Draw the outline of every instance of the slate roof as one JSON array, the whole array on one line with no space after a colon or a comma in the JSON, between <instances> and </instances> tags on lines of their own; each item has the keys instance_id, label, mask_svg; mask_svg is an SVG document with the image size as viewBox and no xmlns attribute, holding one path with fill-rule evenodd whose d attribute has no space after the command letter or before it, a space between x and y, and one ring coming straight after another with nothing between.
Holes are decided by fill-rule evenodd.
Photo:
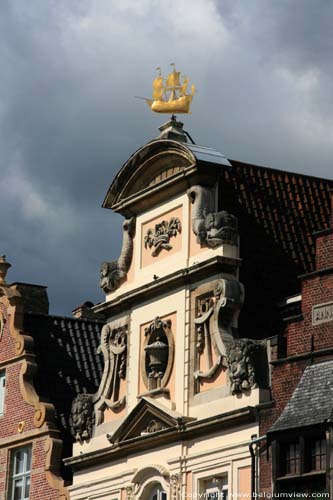
<instances>
[{"instance_id":1,"label":"slate roof","mask_svg":"<svg viewBox=\"0 0 333 500\"><path fill-rule=\"evenodd\" d=\"M333 188L333 181L325 179L258 166L237 161L229 160L233 168L225 169L223 173L226 180L232 183L239 204L263 226L268 234L272 235L277 244L282 247L284 251L298 265L301 272L312 272L315 268L315 240L312 233L329 228L330 210L330 195L329 190Z\"/></svg>"},{"instance_id":2,"label":"slate roof","mask_svg":"<svg viewBox=\"0 0 333 500\"><path fill-rule=\"evenodd\" d=\"M102 356L96 352L100 342L100 333L104 323L97 320L93 320L28 313L24 318L24 331L30 334L34 340L34 347L38 369L35 379L35 387L37 392L43 400L54 404L56 411L56 423L61 432L64 444L63 457L68 457L71 453L72 438L69 426L69 418L72 401L78 393L96 393L101 379L103 368Z\"/></svg>"},{"instance_id":3,"label":"slate roof","mask_svg":"<svg viewBox=\"0 0 333 500\"><path fill-rule=\"evenodd\" d=\"M277 432L295 428L315 425L323 423L331 418L333 407L333 361L330 361L312 365L306 368L298 385L283 412L270 429L269 433Z\"/></svg>"}]
</instances>

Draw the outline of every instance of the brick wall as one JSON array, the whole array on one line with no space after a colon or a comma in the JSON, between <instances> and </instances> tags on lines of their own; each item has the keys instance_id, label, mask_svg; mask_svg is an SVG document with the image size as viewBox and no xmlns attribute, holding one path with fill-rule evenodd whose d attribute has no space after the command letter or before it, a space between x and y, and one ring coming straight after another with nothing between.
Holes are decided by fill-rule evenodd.
<instances>
[{"instance_id":1,"label":"brick wall","mask_svg":"<svg viewBox=\"0 0 333 500\"><path fill-rule=\"evenodd\" d=\"M333 230L326 230L316 235L316 259L317 267L315 272L302 277L302 318L286 325L282 334L285 339L286 350L284 359L272 359L271 371L273 407L260 411L260 435L265 435L282 412L293 393L306 367L312 362L318 362L333 358L333 354L329 351L333 348L333 321L315 325L312 324L312 307L316 305L333 301ZM265 492L271 492L271 471L272 463L269 449L268 456L263 452L260 459L260 491Z\"/></svg>"},{"instance_id":2,"label":"brick wall","mask_svg":"<svg viewBox=\"0 0 333 500\"><path fill-rule=\"evenodd\" d=\"M17 312L16 307L10 304L6 297L1 297L0 310L2 317L5 321L0 343L0 370L6 372L5 406L4 415L0 417L0 500L9 499L11 452L17 448L28 445L32 445L32 466L31 479L30 500L59 500L60 496L59 490L50 486L47 480L46 469L49 458L45 446L49 434L46 426L37 429L34 424L35 408L24 400L22 393L23 380L21 374L22 367L26 360L25 353L16 353L17 339L13 330L14 324L19 324L14 317ZM33 355L28 358L33 361Z\"/></svg>"}]
</instances>

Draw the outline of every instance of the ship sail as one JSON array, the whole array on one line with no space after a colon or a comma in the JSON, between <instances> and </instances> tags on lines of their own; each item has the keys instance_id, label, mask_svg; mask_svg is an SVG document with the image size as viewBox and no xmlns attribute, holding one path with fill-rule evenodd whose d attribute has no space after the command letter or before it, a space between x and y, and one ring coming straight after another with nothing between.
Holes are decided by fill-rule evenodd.
<instances>
[{"instance_id":1,"label":"ship sail","mask_svg":"<svg viewBox=\"0 0 333 500\"><path fill-rule=\"evenodd\" d=\"M163 77L159 76L155 78L153 82L153 94L152 96L154 100L157 100L162 98L164 93L164 90Z\"/></svg>"},{"instance_id":2,"label":"ship sail","mask_svg":"<svg viewBox=\"0 0 333 500\"><path fill-rule=\"evenodd\" d=\"M170 87L172 88L179 87L180 85L180 73L174 70L168 75L166 83L166 87Z\"/></svg>"}]
</instances>

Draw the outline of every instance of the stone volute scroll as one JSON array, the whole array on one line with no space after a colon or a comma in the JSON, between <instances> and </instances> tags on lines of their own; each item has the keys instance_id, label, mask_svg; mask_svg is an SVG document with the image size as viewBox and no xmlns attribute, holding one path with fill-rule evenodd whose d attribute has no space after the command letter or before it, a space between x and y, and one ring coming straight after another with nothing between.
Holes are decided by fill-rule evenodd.
<instances>
[{"instance_id":1,"label":"stone volute scroll","mask_svg":"<svg viewBox=\"0 0 333 500\"><path fill-rule=\"evenodd\" d=\"M121 409L126 404L126 395L121 395L121 382L126 379L127 359L128 325L107 324L103 327L101 335L101 342L97 352L103 353L104 361L104 369L100 386L98 391L94 397L94 404L96 419L96 424L99 425L103 420L103 413L106 408L113 410Z\"/></svg>"},{"instance_id":2,"label":"stone volute scroll","mask_svg":"<svg viewBox=\"0 0 333 500\"><path fill-rule=\"evenodd\" d=\"M120 286L122 280L126 278L128 272L132 261L133 251L133 239L135 231L135 217L131 217L130 219L126 219L123 224L123 241L121 253L118 259L110 262L103 262L100 271L100 285L104 292L107 293L112 292Z\"/></svg>"},{"instance_id":3,"label":"stone volute scroll","mask_svg":"<svg viewBox=\"0 0 333 500\"><path fill-rule=\"evenodd\" d=\"M79 394L74 400L72 404L70 420L71 430L73 437L78 441L82 442L90 439L93 434L94 426L103 423L104 409L118 409L123 407L126 402L126 395L121 396L120 391L121 381L126 378L127 355L127 344L128 328L127 324L121 325L120 326L107 324L103 327L101 335L101 342L97 352L103 353L104 361L104 369L101 382L98 390L96 394Z\"/></svg>"},{"instance_id":4,"label":"stone volute scroll","mask_svg":"<svg viewBox=\"0 0 333 500\"><path fill-rule=\"evenodd\" d=\"M172 370L174 354L174 342L171 329L172 324L170 319L164 320L157 316L145 329L144 334L145 335L142 355L141 370L142 378L146 387L149 392L168 392L166 386Z\"/></svg>"},{"instance_id":5,"label":"stone volute scroll","mask_svg":"<svg viewBox=\"0 0 333 500\"><path fill-rule=\"evenodd\" d=\"M201 245L206 245L210 248L215 248L223 244L237 245L238 235L237 218L225 211L215 211L215 194L212 188L197 185L190 188L187 193L192 204L192 229L197 238L197 242Z\"/></svg>"},{"instance_id":6,"label":"stone volute scroll","mask_svg":"<svg viewBox=\"0 0 333 500\"><path fill-rule=\"evenodd\" d=\"M197 315L194 321L196 329L196 344L197 360L202 356L206 358L205 363L206 371L196 370L193 375L196 380L205 379L212 379L223 365L228 369L231 394L236 395L247 393L257 387L264 388L268 386L268 370L266 346L264 342L246 338L239 338L238 325L238 319L244 300L244 287L237 279L221 279L216 282L213 293L197 298Z\"/></svg>"},{"instance_id":7,"label":"stone volute scroll","mask_svg":"<svg viewBox=\"0 0 333 500\"><path fill-rule=\"evenodd\" d=\"M197 297L197 314L194 320L196 331L196 347L198 363L200 357L205 357L205 371L197 369L194 373L195 380L210 379L214 377L222 366L226 365L227 349L229 344L233 343L235 334L237 336L237 322L239 313L243 303L244 293L242 284L237 280L220 279L216 284L214 290L207 296Z\"/></svg>"}]
</instances>

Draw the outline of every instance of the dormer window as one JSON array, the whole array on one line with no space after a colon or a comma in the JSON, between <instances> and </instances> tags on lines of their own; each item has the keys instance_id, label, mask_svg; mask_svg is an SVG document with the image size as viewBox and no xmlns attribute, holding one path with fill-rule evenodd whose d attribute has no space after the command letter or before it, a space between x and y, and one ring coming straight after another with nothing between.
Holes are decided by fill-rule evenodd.
<instances>
[{"instance_id":1,"label":"dormer window","mask_svg":"<svg viewBox=\"0 0 333 500\"><path fill-rule=\"evenodd\" d=\"M286 450L286 474L300 474L300 445L298 442L288 443Z\"/></svg>"},{"instance_id":2,"label":"dormer window","mask_svg":"<svg viewBox=\"0 0 333 500\"><path fill-rule=\"evenodd\" d=\"M326 441L323 437L322 439L317 439L312 441L311 446L311 469L314 471L321 471L326 469Z\"/></svg>"}]
</instances>

